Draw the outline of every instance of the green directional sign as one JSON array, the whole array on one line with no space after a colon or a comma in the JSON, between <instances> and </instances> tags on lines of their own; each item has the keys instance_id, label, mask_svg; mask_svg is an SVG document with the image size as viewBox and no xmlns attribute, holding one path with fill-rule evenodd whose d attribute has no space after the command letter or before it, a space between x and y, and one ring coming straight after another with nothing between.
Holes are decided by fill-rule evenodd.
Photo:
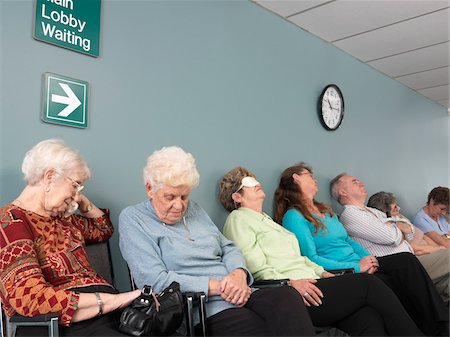
<instances>
[{"instance_id":1,"label":"green directional sign","mask_svg":"<svg viewBox=\"0 0 450 337\"><path fill-rule=\"evenodd\" d=\"M53 44L92 56L99 57L100 34L101 0L35 0L35 11L34 38L48 43Z\"/></svg>"},{"instance_id":2,"label":"green directional sign","mask_svg":"<svg viewBox=\"0 0 450 337\"><path fill-rule=\"evenodd\" d=\"M44 91L42 117L44 122L64 125L83 128L87 128L88 122L88 82L59 75L48 73L44 73L43 87Z\"/></svg>"}]
</instances>

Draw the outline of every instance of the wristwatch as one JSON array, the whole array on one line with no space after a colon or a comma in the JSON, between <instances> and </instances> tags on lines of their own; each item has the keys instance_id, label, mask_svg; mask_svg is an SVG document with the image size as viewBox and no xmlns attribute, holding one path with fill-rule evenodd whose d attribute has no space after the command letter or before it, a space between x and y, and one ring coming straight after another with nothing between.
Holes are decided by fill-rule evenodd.
<instances>
[{"instance_id":1,"label":"wristwatch","mask_svg":"<svg viewBox=\"0 0 450 337\"><path fill-rule=\"evenodd\" d=\"M90 212L93 208L93 204L91 202L87 205L86 209L82 211L82 213L86 213Z\"/></svg>"}]
</instances>

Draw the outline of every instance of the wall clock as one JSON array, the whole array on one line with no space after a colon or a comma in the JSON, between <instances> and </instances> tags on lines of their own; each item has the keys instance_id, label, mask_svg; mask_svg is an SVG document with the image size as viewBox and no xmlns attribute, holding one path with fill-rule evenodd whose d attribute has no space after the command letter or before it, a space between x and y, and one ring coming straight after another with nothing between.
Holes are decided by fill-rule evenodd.
<instances>
[{"instance_id":1,"label":"wall clock","mask_svg":"<svg viewBox=\"0 0 450 337\"><path fill-rule=\"evenodd\" d=\"M333 84L328 84L323 90L319 98L318 105L318 111L320 120L325 129L332 131L336 130L342 122L344 115L344 99L341 91L337 85Z\"/></svg>"}]
</instances>

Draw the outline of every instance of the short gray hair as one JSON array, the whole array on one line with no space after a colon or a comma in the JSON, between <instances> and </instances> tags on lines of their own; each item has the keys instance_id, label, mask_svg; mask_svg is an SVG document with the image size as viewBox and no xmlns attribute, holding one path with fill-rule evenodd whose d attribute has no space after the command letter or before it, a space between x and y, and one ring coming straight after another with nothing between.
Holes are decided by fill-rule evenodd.
<instances>
[{"instance_id":1,"label":"short gray hair","mask_svg":"<svg viewBox=\"0 0 450 337\"><path fill-rule=\"evenodd\" d=\"M143 176L145 184L149 183L156 192L162 185L174 186L187 185L192 188L198 185L199 181L199 174L196 167L194 157L179 147L175 146L163 147L162 149L155 151L148 157L146 165L143 170Z\"/></svg>"},{"instance_id":2,"label":"short gray hair","mask_svg":"<svg viewBox=\"0 0 450 337\"><path fill-rule=\"evenodd\" d=\"M48 139L38 143L26 153L22 165L22 171L24 175L24 180L30 185L35 185L42 179L46 170L50 168L54 169L59 173L65 173L75 169L79 170L80 178L84 181L91 177L91 173L85 160L78 151L67 146L62 140L56 139Z\"/></svg>"},{"instance_id":3,"label":"short gray hair","mask_svg":"<svg viewBox=\"0 0 450 337\"><path fill-rule=\"evenodd\" d=\"M369 207L375 208L385 213L390 212L390 207L392 204L397 202L397 201L393 193L381 191L372 195L369 199L367 205Z\"/></svg>"},{"instance_id":4,"label":"short gray hair","mask_svg":"<svg viewBox=\"0 0 450 337\"><path fill-rule=\"evenodd\" d=\"M330 194L332 198L339 202L340 196L339 197L340 180L343 176L348 175L348 174L344 172L342 173L341 173L335 177L330 181L330 185L329 190L330 188Z\"/></svg>"}]
</instances>

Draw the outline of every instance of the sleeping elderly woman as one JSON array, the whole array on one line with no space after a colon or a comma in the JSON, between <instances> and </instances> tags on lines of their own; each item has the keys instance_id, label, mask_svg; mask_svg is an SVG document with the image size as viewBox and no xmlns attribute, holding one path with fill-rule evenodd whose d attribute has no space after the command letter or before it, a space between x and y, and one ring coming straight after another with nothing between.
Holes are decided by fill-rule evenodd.
<instances>
[{"instance_id":1,"label":"sleeping elderly woman","mask_svg":"<svg viewBox=\"0 0 450 337\"><path fill-rule=\"evenodd\" d=\"M237 167L225 174L221 180L219 197L222 204L230 213L224 227L224 235L234 241L242 251L249 269L257 280L288 278L295 289L302 295L314 325L318 326L333 325L353 336L416 336L423 335L409 316L396 296L384 283L371 275L363 274L350 274L339 276L334 276L307 258L302 256L295 235L273 221L262 209L265 196L264 190L253 173L242 167Z\"/></svg>"},{"instance_id":2,"label":"sleeping elderly woman","mask_svg":"<svg viewBox=\"0 0 450 337\"><path fill-rule=\"evenodd\" d=\"M193 156L178 147L165 147L149 156L144 171L144 181L148 199L122 210L119 221L120 241L121 252L128 264L137 285L151 284L157 293L176 280L184 292L204 292L207 296L206 311L207 315L206 324L209 336L314 336L314 329L301 297L290 287L257 290L252 292L250 288L253 279L246 266L240 251L232 242L224 237L203 209L190 198L191 190L199 183L199 176Z\"/></svg>"},{"instance_id":3,"label":"sleeping elderly woman","mask_svg":"<svg viewBox=\"0 0 450 337\"><path fill-rule=\"evenodd\" d=\"M117 309L126 306L140 294L140 290L120 294L90 267L85 249L85 242L99 242L107 240L112 234L113 230L108 211L100 209L81 193L84 182L91 176L86 162L78 152L68 147L60 140L51 139L40 142L28 151L23 161L22 170L27 184L19 196L12 202L0 207L1 231L0 242L0 290L1 300L8 315L18 314L29 316L58 312L60 327L59 331L62 336L82 335L87 336L123 336L118 330ZM43 327L18 327L17 335L48 335L47 329ZM78 208L82 214L72 214Z\"/></svg>"}]
</instances>

